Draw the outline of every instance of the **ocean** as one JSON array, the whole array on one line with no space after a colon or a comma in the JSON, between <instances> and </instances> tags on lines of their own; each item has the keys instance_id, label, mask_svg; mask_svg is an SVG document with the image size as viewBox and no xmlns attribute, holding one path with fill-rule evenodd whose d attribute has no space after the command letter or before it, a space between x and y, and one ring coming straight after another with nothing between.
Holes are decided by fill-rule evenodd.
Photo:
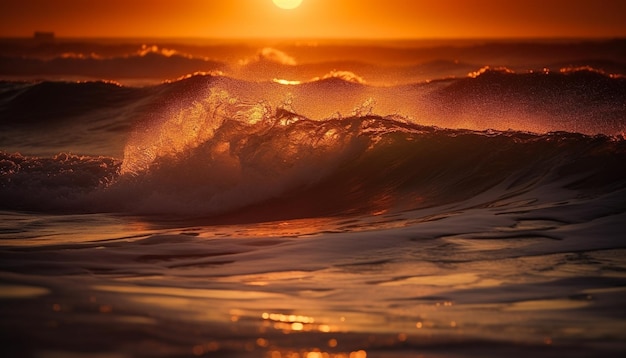
<instances>
[{"instance_id":1,"label":"ocean","mask_svg":"<svg viewBox=\"0 0 626 358\"><path fill-rule=\"evenodd\" d=\"M389 357L621 357L626 350L626 40L551 40L293 41L166 39L61 39L39 42L27 39L0 40L0 350L5 357L193 357L344 358Z\"/></svg>"}]
</instances>

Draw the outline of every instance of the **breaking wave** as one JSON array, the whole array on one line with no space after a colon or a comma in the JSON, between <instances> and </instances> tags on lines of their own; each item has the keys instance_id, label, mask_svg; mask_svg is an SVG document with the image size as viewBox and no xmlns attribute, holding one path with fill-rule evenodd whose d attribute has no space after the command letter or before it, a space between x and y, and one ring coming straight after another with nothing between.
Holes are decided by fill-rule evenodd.
<instances>
[{"instance_id":1,"label":"breaking wave","mask_svg":"<svg viewBox=\"0 0 626 358\"><path fill-rule=\"evenodd\" d=\"M62 154L50 158L32 157L3 153L0 162L0 195L3 209L92 212L106 211L203 217L245 214L249 220L391 212L454 203L480 197L480 205L489 205L530 192L537 196L561 190L567 199L571 191L603 194L626 188L626 141L604 136L589 136L561 132L541 135L519 132L451 130L410 124L390 117L370 116L314 121L279 108L274 114L252 123L226 117L207 134L184 145L174 145L148 159L125 158L124 163L108 157L84 157ZM153 145L167 146L167 140Z\"/></svg>"}]
</instances>

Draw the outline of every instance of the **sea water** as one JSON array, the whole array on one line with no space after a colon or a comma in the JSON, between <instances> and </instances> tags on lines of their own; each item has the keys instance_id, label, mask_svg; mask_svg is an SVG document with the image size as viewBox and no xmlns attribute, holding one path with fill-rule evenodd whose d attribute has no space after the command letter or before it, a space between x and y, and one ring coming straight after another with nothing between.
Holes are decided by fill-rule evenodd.
<instances>
[{"instance_id":1,"label":"sea water","mask_svg":"<svg viewBox=\"0 0 626 358\"><path fill-rule=\"evenodd\" d=\"M623 41L395 42L210 43L63 41L47 46L4 40L0 60L0 260L0 327L3 353L11 357L324 357L589 356L621 356L626 349L625 293L626 151L626 62Z\"/></svg>"}]
</instances>

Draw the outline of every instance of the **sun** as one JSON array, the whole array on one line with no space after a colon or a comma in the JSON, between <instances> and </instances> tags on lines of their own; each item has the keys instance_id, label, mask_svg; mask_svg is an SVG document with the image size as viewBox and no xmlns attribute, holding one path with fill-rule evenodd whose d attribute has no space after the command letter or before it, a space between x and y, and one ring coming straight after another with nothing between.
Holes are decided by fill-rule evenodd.
<instances>
[{"instance_id":1,"label":"sun","mask_svg":"<svg viewBox=\"0 0 626 358\"><path fill-rule=\"evenodd\" d=\"M301 4L303 0L272 0L275 5L280 8L285 9L294 9L301 5Z\"/></svg>"}]
</instances>

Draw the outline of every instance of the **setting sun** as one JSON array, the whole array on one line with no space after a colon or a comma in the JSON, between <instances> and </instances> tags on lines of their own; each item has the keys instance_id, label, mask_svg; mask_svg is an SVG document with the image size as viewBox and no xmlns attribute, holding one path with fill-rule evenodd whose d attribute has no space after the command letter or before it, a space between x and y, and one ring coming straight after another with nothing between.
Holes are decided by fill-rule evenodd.
<instances>
[{"instance_id":1,"label":"setting sun","mask_svg":"<svg viewBox=\"0 0 626 358\"><path fill-rule=\"evenodd\" d=\"M284 9L294 9L301 5L302 1L303 0L273 0L273 3L278 7Z\"/></svg>"}]
</instances>

